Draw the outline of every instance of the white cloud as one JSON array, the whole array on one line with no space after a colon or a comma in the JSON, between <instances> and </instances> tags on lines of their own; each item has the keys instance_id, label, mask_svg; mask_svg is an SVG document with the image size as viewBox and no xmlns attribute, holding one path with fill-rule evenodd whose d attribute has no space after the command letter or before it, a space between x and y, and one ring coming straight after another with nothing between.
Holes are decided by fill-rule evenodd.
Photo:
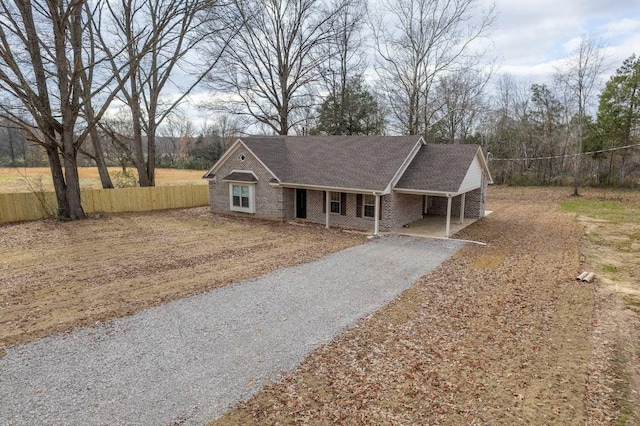
<instances>
[{"instance_id":1,"label":"white cloud","mask_svg":"<svg viewBox=\"0 0 640 426\"><path fill-rule=\"evenodd\" d=\"M498 13L493 38L498 55L502 58L502 66L499 72L512 74L517 77L537 79L546 79L552 76L558 61L570 55L583 36L598 36L606 47L604 51L609 62L615 64L607 72L613 71L640 46L640 0L621 0L614 2L607 0L567 0L560 2L556 0L532 0L515 2L511 0L496 0L496 9ZM489 4L492 0L482 0L484 4Z\"/></svg>"}]
</instances>

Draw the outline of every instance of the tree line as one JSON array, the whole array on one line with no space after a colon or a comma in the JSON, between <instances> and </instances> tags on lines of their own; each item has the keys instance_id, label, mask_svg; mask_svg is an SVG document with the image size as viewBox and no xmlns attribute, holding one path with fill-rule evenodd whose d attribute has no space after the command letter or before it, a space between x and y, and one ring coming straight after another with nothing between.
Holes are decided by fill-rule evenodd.
<instances>
[{"instance_id":1,"label":"tree line","mask_svg":"<svg viewBox=\"0 0 640 426\"><path fill-rule=\"evenodd\" d=\"M488 45L496 11L477 0L383 0L370 4L363 0L15 0L0 3L0 161L9 165L47 163L51 170L61 218L83 218L77 167L88 162L99 169L103 188L114 187L107 165L136 168L139 186L154 186L157 165L207 167L222 155L230 137L245 133L288 134L418 134L440 143L479 143L488 151L492 170L498 181L528 180L552 184L572 175L576 188L584 177L608 184L628 182L637 170L637 150L606 151L637 142L637 115L630 74L637 73L635 57L602 94L597 116L591 113L599 90L597 79L603 70L601 52L587 39L550 84L532 84L525 88L509 76L497 76ZM210 112L212 119L197 130L181 108L186 101Z\"/></svg>"},{"instance_id":2,"label":"tree line","mask_svg":"<svg viewBox=\"0 0 640 426\"><path fill-rule=\"evenodd\" d=\"M551 82L526 84L506 75L500 76L497 85L497 93L491 108L487 112L478 135L489 154L492 172L497 183L557 185L573 184L576 195L580 183L597 186L638 186L640 173L640 115L638 109L640 98L640 60L633 55L626 59L602 88L598 83L604 59L593 40L583 40L564 68L559 70Z\"/></svg>"}]
</instances>

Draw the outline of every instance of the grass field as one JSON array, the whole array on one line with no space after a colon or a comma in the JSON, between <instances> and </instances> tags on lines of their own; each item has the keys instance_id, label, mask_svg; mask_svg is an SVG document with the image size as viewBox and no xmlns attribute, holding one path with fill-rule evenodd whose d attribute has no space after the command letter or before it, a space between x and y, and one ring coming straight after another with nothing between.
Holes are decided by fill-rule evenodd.
<instances>
[{"instance_id":1,"label":"grass field","mask_svg":"<svg viewBox=\"0 0 640 426\"><path fill-rule=\"evenodd\" d=\"M53 191L52 179L49 168L45 167L39 168L0 168L0 192L14 192ZM156 169L156 182L157 186L168 185L195 184L207 184L202 178L205 172L200 170L166 169ZM98 189L102 187L100 181L97 168L93 167L80 167L79 172L81 189ZM113 167L108 169L115 184L117 173L121 172L121 168ZM135 169L130 168L128 171L135 173Z\"/></svg>"}]
</instances>

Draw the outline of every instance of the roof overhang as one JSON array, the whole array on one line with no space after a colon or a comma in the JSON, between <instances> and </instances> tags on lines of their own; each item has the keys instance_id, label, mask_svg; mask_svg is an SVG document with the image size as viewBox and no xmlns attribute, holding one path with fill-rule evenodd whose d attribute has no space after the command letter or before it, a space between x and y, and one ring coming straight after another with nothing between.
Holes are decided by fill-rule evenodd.
<instances>
[{"instance_id":1,"label":"roof overhang","mask_svg":"<svg viewBox=\"0 0 640 426\"><path fill-rule=\"evenodd\" d=\"M480 188L480 186L476 186L467 190L463 192L459 191L441 191L425 190L421 190L402 188L394 188L394 191L398 193L418 195L422 195L442 197L453 197L475 190Z\"/></svg>"},{"instance_id":2,"label":"roof overhang","mask_svg":"<svg viewBox=\"0 0 640 426\"><path fill-rule=\"evenodd\" d=\"M492 184L494 183L484 154L481 147L479 147L477 152L476 155L477 156L482 167L486 175L487 181L488 184Z\"/></svg>"},{"instance_id":3,"label":"roof overhang","mask_svg":"<svg viewBox=\"0 0 640 426\"><path fill-rule=\"evenodd\" d=\"M241 183L246 183L253 184L259 181L257 177L252 171L245 171L233 170L230 174L223 178L222 177L222 181L226 182Z\"/></svg>"},{"instance_id":4,"label":"roof overhang","mask_svg":"<svg viewBox=\"0 0 640 426\"><path fill-rule=\"evenodd\" d=\"M314 190L351 193L360 194L386 195L391 191L383 190L366 189L358 188L340 187L319 185L303 184L290 183L284 182L280 182L279 184L273 183L272 186L277 186L289 188L294 188Z\"/></svg>"}]
</instances>

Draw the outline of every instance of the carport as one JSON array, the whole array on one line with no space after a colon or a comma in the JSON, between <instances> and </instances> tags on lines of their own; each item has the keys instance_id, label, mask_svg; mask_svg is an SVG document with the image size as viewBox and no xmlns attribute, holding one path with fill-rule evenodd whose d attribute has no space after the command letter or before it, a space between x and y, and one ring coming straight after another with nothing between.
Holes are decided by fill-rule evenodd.
<instances>
[{"instance_id":1,"label":"carport","mask_svg":"<svg viewBox=\"0 0 640 426\"><path fill-rule=\"evenodd\" d=\"M446 216L426 215L423 218L393 232L399 235L434 238L448 238L479 220L478 218L465 218L461 221L455 216L451 218L449 229L447 234L446 221ZM488 215L490 212L486 212Z\"/></svg>"},{"instance_id":2,"label":"carport","mask_svg":"<svg viewBox=\"0 0 640 426\"><path fill-rule=\"evenodd\" d=\"M421 229L422 232L447 238L485 215L486 187L492 180L481 148L473 145L440 145L434 144L421 150L394 187L396 193L423 196L422 211L423 219L405 226L397 233L403 233L408 228Z\"/></svg>"}]
</instances>

